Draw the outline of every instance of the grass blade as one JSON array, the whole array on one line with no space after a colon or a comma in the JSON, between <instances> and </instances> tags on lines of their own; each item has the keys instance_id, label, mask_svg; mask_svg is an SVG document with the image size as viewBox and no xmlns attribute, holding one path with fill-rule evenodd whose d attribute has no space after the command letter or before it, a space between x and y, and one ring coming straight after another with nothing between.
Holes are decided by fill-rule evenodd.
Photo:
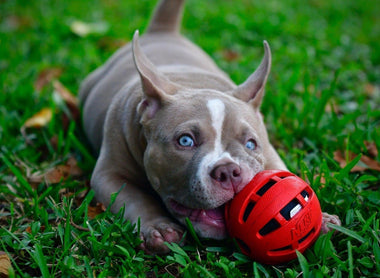
<instances>
[{"instance_id":1,"label":"grass blade","mask_svg":"<svg viewBox=\"0 0 380 278\"><path fill-rule=\"evenodd\" d=\"M347 235L357 240L362 243L366 242L366 239L362 237L355 232L344 227L336 225L331 223L327 223L327 225L328 227L338 231Z\"/></svg>"},{"instance_id":2,"label":"grass blade","mask_svg":"<svg viewBox=\"0 0 380 278\"><path fill-rule=\"evenodd\" d=\"M309 276L309 265L305 257L297 250L296 251L297 257L301 267L303 273L303 277L306 278L310 277Z\"/></svg>"},{"instance_id":3,"label":"grass blade","mask_svg":"<svg viewBox=\"0 0 380 278\"><path fill-rule=\"evenodd\" d=\"M36 246L35 244L35 251L33 255L33 256L41 271L42 277L46 278L50 276L48 268L46 261L46 259L43 253L41 245L37 244Z\"/></svg>"},{"instance_id":4,"label":"grass blade","mask_svg":"<svg viewBox=\"0 0 380 278\"><path fill-rule=\"evenodd\" d=\"M185 219L187 226L188 230L190 234L195 241L198 246L203 249L204 247L201 242L193 227L193 226L189 218L187 218Z\"/></svg>"},{"instance_id":5,"label":"grass blade","mask_svg":"<svg viewBox=\"0 0 380 278\"><path fill-rule=\"evenodd\" d=\"M253 262L253 269L254 277L256 278L260 278L260 275L257 267L257 263L255 262Z\"/></svg>"},{"instance_id":6,"label":"grass blade","mask_svg":"<svg viewBox=\"0 0 380 278\"><path fill-rule=\"evenodd\" d=\"M30 196L35 196L35 193L31 186L24 177L20 170L15 167L8 159L5 155L2 155L1 157L4 162L9 168L16 177L18 181L19 181L22 188L27 191Z\"/></svg>"},{"instance_id":7,"label":"grass blade","mask_svg":"<svg viewBox=\"0 0 380 278\"><path fill-rule=\"evenodd\" d=\"M344 168L340 170L339 175L342 177L346 177L348 176L350 172L353 168L360 160L362 155L360 154L357 156L349 162L347 164Z\"/></svg>"},{"instance_id":8,"label":"grass blade","mask_svg":"<svg viewBox=\"0 0 380 278\"><path fill-rule=\"evenodd\" d=\"M96 161L94 158L87 149L76 137L73 132L71 132L68 134L68 138L72 141L74 147L78 149L83 155L86 161L86 165L90 165L94 166L96 162Z\"/></svg>"},{"instance_id":9,"label":"grass blade","mask_svg":"<svg viewBox=\"0 0 380 278\"><path fill-rule=\"evenodd\" d=\"M352 246L351 241L348 241L347 244L348 256L349 272L349 278L354 278L353 269L354 269L353 262Z\"/></svg>"}]
</instances>

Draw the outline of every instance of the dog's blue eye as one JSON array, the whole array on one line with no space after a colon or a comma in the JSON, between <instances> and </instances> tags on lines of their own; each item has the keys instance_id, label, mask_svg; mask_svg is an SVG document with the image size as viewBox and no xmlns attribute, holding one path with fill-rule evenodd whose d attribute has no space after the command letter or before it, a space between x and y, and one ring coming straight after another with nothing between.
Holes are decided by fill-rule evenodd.
<instances>
[{"instance_id":1,"label":"dog's blue eye","mask_svg":"<svg viewBox=\"0 0 380 278\"><path fill-rule=\"evenodd\" d=\"M246 145L245 145L247 149L251 150L255 150L257 146L257 144L255 140L251 139L247 141Z\"/></svg>"},{"instance_id":2,"label":"dog's blue eye","mask_svg":"<svg viewBox=\"0 0 380 278\"><path fill-rule=\"evenodd\" d=\"M194 141L192 137L188 135L185 135L181 136L178 140L179 145L185 147L193 147L195 145Z\"/></svg>"}]
</instances>

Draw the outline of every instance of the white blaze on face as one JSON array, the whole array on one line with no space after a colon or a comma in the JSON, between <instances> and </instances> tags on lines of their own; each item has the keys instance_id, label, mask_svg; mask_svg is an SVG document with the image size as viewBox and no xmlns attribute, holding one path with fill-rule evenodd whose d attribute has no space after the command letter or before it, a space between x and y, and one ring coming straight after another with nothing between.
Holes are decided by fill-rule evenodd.
<instances>
[{"instance_id":1,"label":"white blaze on face","mask_svg":"<svg viewBox=\"0 0 380 278\"><path fill-rule=\"evenodd\" d=\"M200 180L203 186L207 186L209 179L209 174L213 169L216 163L220 162L225 160L225 163L229 162L233 162L234 160L228 152L223 152L222 141L222 136L223 124L225 117L225 106L223 102L219 99L212 99L207 102L207 107L209 111L211 118L211 125L214 130L215 134L215 139L213 148L204 156L199 166L197 174L198 179Z\"/></svg>"},{"instance_id":2,"label":"white blaze on face","mask_svg":"<svg viewBox=\"0 0 380 278\"><path fill-rule=\"evenodd\" d=\"M225 106L223 102L221 100L217 99L212 99L207 102L207 106L211 115L212 125L216 134L216 136L214 148L214 152L220 154L222 151L222 145L221 141L222 129L225 116Z\"/></svg>"}]
</instances>

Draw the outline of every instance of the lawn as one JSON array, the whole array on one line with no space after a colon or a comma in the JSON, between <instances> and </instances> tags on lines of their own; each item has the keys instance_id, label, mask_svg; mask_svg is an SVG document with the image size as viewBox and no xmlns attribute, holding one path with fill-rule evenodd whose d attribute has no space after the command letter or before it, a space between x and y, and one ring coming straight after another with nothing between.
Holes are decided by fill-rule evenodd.
<instances>
[{"instance_id":1,"label":"lawn","mask_svg":"<svg viewBox=\"0 0 380 278\"><path fill-rule=\"evenodd\" d=\"M53 1L1 0L0 5L0 177L0 277L293 277L380 277L380 158L378 151L380 144L380 2L365 0L289 0L245 1L189 0L185 11L182 32L208 52L236 83L242 82L259 65L263 52L262 41L267 40L271 46L273 58L271 72L262 109L271 139L290 170L308 181L317 194L323 210L340 216L343 226L336 231L321 236L314 246L297 259L284 266L269 266L253 262L238 251L231 240L223 241L200 240L189 235L184 246L171 245L172 253L165 256L149 256L137 249L139 242L135 227L121 217L122 211L116 216L97 203L88 185L95 159L82 132L76 100L71 97L76 94L81 81L89 72L99 66L119 47L130 40L135 29L143 31L155 1L77 0Z\"/></svg>"}]
</instances>

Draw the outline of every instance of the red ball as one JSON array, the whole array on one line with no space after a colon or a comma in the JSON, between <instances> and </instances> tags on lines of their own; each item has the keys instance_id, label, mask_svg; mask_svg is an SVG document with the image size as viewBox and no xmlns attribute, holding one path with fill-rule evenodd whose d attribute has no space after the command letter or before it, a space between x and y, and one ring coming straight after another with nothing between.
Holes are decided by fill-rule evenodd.
<instances>
[{"instance_id":1,"label":"red ball","mask_svg":"<svg viewBox=\"0 0 380 278\"><path fill-rule=\"evenodd\" d=\"M226 205L225 212L227 229L231 237L235 238L242 252L258 262L275 265L285 263L297 257L296 250L302 253L315 242L319 235L322 222L322 215L320 204L314 191L304 180L289 172L281 170L266 170L257 174L247 186L235 196L233 200Z\"/></svg>"}]
</instances>

